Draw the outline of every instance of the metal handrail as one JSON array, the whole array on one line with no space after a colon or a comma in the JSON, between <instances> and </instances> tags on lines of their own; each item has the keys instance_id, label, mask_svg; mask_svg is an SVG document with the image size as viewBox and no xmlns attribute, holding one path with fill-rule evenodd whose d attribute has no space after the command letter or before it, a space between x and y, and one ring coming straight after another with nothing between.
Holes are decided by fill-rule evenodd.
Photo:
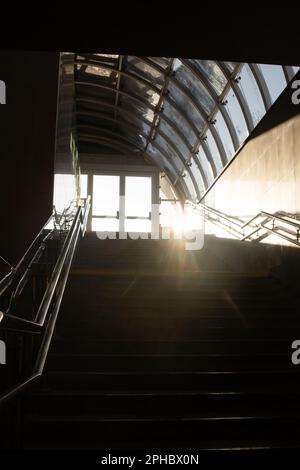
<instances>
[{"instance_id":1,"label":"metal handrail","mask_svg":"<svg viewBox=\"0 0 300 470\"><path fill-rule=\"evenodd\" d=\"M201 204L199 205L202 211L203 210L208 211L212 213L213 213L219 217L227 221L233 225L234 225L240 229L242 229L243 225L242 222L238 222L236 218L233 220L227 215L215 209L204 205L205 204Z\"/></svg>"},{"instance_id":2,"label":"metal handrail","mask_svg":"<svg viewBox=\"0 0 300 470\"><path fill-rule=\"evenodd\" d=\"M79 206L68 234L62 248L61 252L53 270L51 278L43 298L35 320L33 322L20 318L14 317L17 322L30 327L37 327L43 334L36 361L31 375L0 396L0 407L10 399L21 392L38 379L42 375L47 357L65 288L73 258L77 245L80 232L84 234L90 208L90 197L87 197L84 207ZM56 292L54 308L49 310ZM3 315L9 318L14 318L10 315Z\"/></svg>"},{"instance_id":3,"label":"metal handrail","mask_svg":"<svg viewBox=\"0 0 300 470\"><path fill-rule=\"evenodd\" d=\"M54 226L57 226L61 228L68 228L68 226L69 222L73 220L77 207L77 201L78 200L74 199L70 202L69 206L63 209L62 213L58 213L55 206L53 206L53 214Z\"/></svg>"},{"instance_id":4,"label":"metal handrail","mask_svg":"<svg viewBox=\"0 0 300 470\"><path fill-rule=\"evenodd\" d=\"M30 245L23 256L15 267L13 267L9 273L0 281L0 295L2 295L5 290L10 286L14 279L16 275L26 263L29 257L37 243L41 238L44 233L45 229L52 220L53 216L53 212L40 231Z\"/></svg>"},{"instance_id":5,"label":"metal handrail","mask_svg":"<svg viewBox=\"0 0 300 470\"><path fill-rule=\"evenodd\" d=\"M57 213L55 206L53 206L53 211L51 215L24 255L15 268L11 266L11 272L6 275L0 282L0 297L11 286L14 281L17 285L13 289L8 308L6 313L8 313L13 303L22 292L28 280L32 267L37 260L42 256L47 240L50 239L53 233L58 231L65 234L70 228L69 224L75 218L75 200L72 200L68 207L61 213ZM48 228L52 221L53 223L53 228ZM39 242L39 246L36 250L36 246ZM46 236L43 235L47 232ZM32 258L32 252L34 253Z\"/></svg>"},{"instance_id":6,"label":"metal handrail","mask_svg":"<svg viewBox=\"0 0 300 470\"><path fill-rule=\"evenodd\" d=\"M300 235L300 221L298 222L285 218L277 213L273 214L262 210L249 220L245 222L241 221L240 218L230 216L202 203L195 204L187 199L186 204L190 205L195 211L204 213L205 214L212 214L220 220L215 221L213 217L208 217L211 222L222 226L222 228L242 241L249 239L262 229L265 233L259 237L259 240L256 238L252 238L252 241L259 241L264 238L270 234L275 235L295 245L300 247L299 237ZM297 234L285 227L281 226L275 227L276 222L283 223L297 230ZM259 223L255 223L256 219L264 216L265 220ZM245 234L245 229L254 225L253 230ZM273 222L273 228L269 227L265 224ZM287 234L296 236L292 238L287 235ZM285 217L293 218L290 214ZM222 220L227 222L228 226Z\"/></svg>"},{"instance_id":7,"label":"metal handrail","mask_svg":"<svg viewBox=\"0 0 300 470\"><path fill-rule=\"evenodd\" d=\"M44 295L36 316L35 321L39 325L43 326L45 321L48 310L52 300L62 269L68 254L69 250L77 231L80 229L79 221L82 213L82 208L78 207L76 214L72 223L72 225L64 243L62 250L54 268L50 279L48 287ZM79 226L79 228L76 227Z\"/></svg>"},{"instance_id":8,"label":"metal handrail","mask_svg":"<svg viewBox=\"0 0 300 470\"><path fill-rule=\"evenodd\" d=\"M261 212L257 214L248 221L242 225L242 228L244 228L252 223L253 223L253 221L262 216L266 216L266 217L274 219L295 227L298 229L300 229L300 221L297 223L290 220L287 220L282 217L277 215L278 214L273 214L263 211L261 211Z\"/></svg>"},{"instance_id":9,"label":"metal handrail","mask_svg":"<svg viewBox=\"0 0 300 470\"><path fill-rule=\"evenodd\" d=\"M11 271L13 268L13 267L5 258L0 255L0 262L1 262L7 266Z\"/></svg>"}]
</instances>

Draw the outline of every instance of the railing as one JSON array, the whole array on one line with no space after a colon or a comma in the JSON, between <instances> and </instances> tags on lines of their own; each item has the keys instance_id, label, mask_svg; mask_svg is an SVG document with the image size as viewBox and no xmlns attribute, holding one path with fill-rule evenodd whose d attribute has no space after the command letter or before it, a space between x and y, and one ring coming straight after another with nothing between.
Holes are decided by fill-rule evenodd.
<instances>
[{"instance_id":1,"label":"railing","mask_svg":"<svg viewBox=\"0 0 300 470\"><path fill-rule=\"evenodd\" d=\"M1 330L34 334L38 334L40 341L36 358L31 373L20 381L8 391L0 396L0 405L1 405L36 381L42 375L52 338L71 265L80 234L84 235L90 207L90 196L84 202L84 206L78 206L73 214L69 211L63 212L63 217L59 220L55 211L42 229L18 264L0 283L0 296L5 294L10 290L10 300L6 309L2 314L0 321ZM11 307L26 285L30 271L33 265L45 249L45 245L58 228L64 235L60 251L47 282L47 286L40 303L32 319L19 317L11 313ZM47 226L52 220L54 228L49 230Z\"/></svg>"},{"instance_id":2,"label":"railing","mask_svg":"<svg viewBox=\"0 0 300 470\"><path fill-rule=\"evenodd\" d=\"M190 201L186 201L187 204L192 207L195 211L204 215L205 219L213 223L229 233L233 236L242 241L248 240L251 241L261 241L271 235L274 235L283 239L288 242L300 247L300 221L296 220L292 215L286 213L280 212L272 214L265 211L261 211L249 220L245 221L238 217L230 216L213 208L201 203L195 204Z\"/></svg>"}]
</instances>

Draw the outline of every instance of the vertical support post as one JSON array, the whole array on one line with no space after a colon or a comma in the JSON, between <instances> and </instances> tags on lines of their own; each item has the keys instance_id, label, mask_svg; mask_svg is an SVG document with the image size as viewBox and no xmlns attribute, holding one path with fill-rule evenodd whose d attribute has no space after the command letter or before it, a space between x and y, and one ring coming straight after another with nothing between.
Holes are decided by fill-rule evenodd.
<instances>
[{"instance_id":1,"label":"vertical support post","mask_svg":"<svg viewBox=\"0 0 300 470\"><path fill-rule=\"evenodd\" d=\"M87 177L88 177L87 186L87 195L90 195L91 197L91 204L88 218L86 230L90 232L91 230L92 232L92 223L93 205L93 175L89 170Z\"/></svg>"},{"instance_id":2,"label":"vertical support post","mask_svg":"<svg viewBox=\"0 0 300 470\"><path fill-rule=\"evenodd\" d=\"M120 177L119 202L119 238L124 238L125 234L125 189L126 191L125 184L125 175L121 173Z\"/></svg>"},{"instance_id":3,"label":"vertical support post","mask_svg":"<svg viewBox=\"0 0 300 470\"><path fill-rule=\"evenodd\" d=\"M154 239L159 239L159 213L160 209L159 188L159 173L155 173L152 177L152 181L151 190L152 191L151 200L152 205L151 212L151 238Z\"/></svg>"}]
</instances>

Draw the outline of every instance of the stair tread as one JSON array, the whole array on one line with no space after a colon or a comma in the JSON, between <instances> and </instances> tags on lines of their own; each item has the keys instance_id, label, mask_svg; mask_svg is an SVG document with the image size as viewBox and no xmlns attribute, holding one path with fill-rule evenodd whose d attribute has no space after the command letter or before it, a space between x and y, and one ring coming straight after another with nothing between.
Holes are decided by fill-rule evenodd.
<instances>
[{"instance_id":1,"label":"stair tread","mask_svg":"<svg viewBox=\"0 0 300 470\"><path fill-rule=\"evenodd\" d=\"M275 421L278 419L285 419L300 420L300 410L296 412L293 409L290 413L286 412L278 413L265 413L253 415L246 415L235 414L228 415L225 410L223 414L208 414L206 415L202 413L198 416L195 416L195 413L179 413L178 415L174 412L168 415L163 416L160 414L156 415L152 413L148 414L144 413L139 416L135 416L131 413L128 414L124 413L114 416L102 414L98 415L94 413L73 415L66 415L62 413L57 415L52 414L37 414L31 413L25 417L33 421L46 422L81 422L85 421L102 422L110 421L111 422L133 421L164 422L193 421L241 420L266 420Z\"/></svg>"},{"instance_id":2,"label":"stair tread","mask_svg":"<svg viewBox=\"0 0 300 470\"><path fill-rule=\"evenodd\" d=\"M262 452L260 451L284 450L288 452L287 457L290 456L290 449L299 448L300 442L300 438L288 439L284 438L262 439L244 439L241 437L238 439L223 439L225 438L207 440L199 437L196 439L191 439L187 441L181 439L177 442L169 440L166 436L164 440L160 439L156 441L138 442L134 440L130 443L124 443L124 440L111 442L107 446L107 442L103 444L94 442L81 444L77 442L73 444L68 442L64 443L54 440L46 442L27 441L24 448L28 450L33 449L47 450L48 449L63 450L68 449L73 450L77 449L90 450L105 450L109 447L110 450L132 449L143 450L169 449L173 452L177 449L187 451L196 449L202 451L218 451L218 458L222 451L233 451L238 452L240 458L243 457L243 452L248 453L245 457L249 464L249 451L253 452L255 451ZM257 459L261 456L256 454ZM264 453L261 457L266 457ZM208 455L206 457L210 458L212 456ZM224 458L223 454L221 457Z\"/></svg>"},{"instance_id":3,"label":"stair tread","mask_svg":"<svg viewBox=\"0 0 300 470\"><path fill-rule=\"evenodd\" d=\"M103 243L100 252L97 237L88 235L79 248L68 282L42 382L26 396L27 410L25 418L27 429L25 447L43 448L43 444L60 448L108 446L112 448L118 444L127 449L133 443L138 446L149 442L154 447L162 443L199 443L200 448L246 448L293 445L300 446L300 441L294 432L300 425L300 375L291 362L291 343L300 333L300 320L297 304L281 283L269 277L266 272L248 273L231 272L220 269L214 272L207 261L202 266L195 256L182 250L177 257L173 243L139 242Z\"/></svg>"},{"instance_id":4,"label":"stair tread","mask_svg":"<svg viewBox=\"0 0 300 470\"><path fill-rule=\"evenodd\" d=\"M263 353L250 352L238 353L182 353L131 353L133 354L102 353L96 354L98 353L59 353L51 352L48 357L58 358L61 357L71 358L75 357L80 358L116 358L180 358L198 358L196 357L213 358L215 357L220 358L241 358L250 356L251 357L285 357L288 355L282 352L278 353L274 352L270 353L267 352Z\"/></svg>"},{"instance_id":5,"label":"stair tread","mask_svg":"<svg viewBox=\"0 0 300 470\"><path fill-rule=\"evenodd\" d=\"M230 391L210 390L205 391L201 390L167 390L162 391L150 390L146 392L143 390L130 391L122 390L115 391L115 390L108 391L82 390L46 390L35 391L31 393L32 398L37 397L65 397L63 396L82 397L86 396L89 397L145 397L151 396L160 397L173 397L210 396L263 396L261 397L270 396L300 396L300 387L299 390L293 390L284 392L279 390L234 390Z\"/></svg>"}]
</instances>

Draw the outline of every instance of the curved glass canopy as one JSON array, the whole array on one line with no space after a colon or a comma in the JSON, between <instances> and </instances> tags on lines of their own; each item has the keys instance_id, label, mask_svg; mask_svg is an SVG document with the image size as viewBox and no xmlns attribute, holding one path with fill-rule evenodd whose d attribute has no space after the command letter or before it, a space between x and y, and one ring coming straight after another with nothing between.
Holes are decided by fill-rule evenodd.
<instances>
[{"instance_id":1,"label":"curved glass canopy","mask_svg":"<svg viewBox=\"0 0 300 470\"><path fill-rule=\"evenodd\" d=\"M296 67L211 61L207 60L142 57L107 54L77 54L75 62L76 109L76 120L79 151L89 148L95 153L141 154L148 158L164 172L180 197L197 201L230 160L298 70Z\"/></svg>"}]
</instances>

